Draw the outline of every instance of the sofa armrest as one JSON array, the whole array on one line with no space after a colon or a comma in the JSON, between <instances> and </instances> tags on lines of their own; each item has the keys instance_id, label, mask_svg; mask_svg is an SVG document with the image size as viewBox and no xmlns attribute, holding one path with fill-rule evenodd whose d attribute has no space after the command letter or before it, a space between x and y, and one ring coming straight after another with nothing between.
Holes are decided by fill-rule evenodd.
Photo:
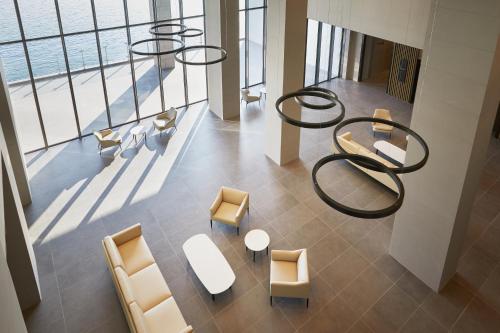
<instances>
[{"instance_id":1,"label":"sofa armrest","mask_svg":"<svg viewBox=\"0 0 500 333\"><path fill-rule=\"evenodd\" d=\"M211 217L214 215L222 202L223 195L222 194L222 189L220 189L215 200L214 201L211 207L209 208Z\"/></svg>"},{"instance_id":2,"label":"sofa armrest","mask_svg":"<svg viewBox=\"0 0 500 333\"><path fill-rule=\"evenodd\" d=\"M142 235L142 232L141 225L138 223L134 225L120 231L111 236L117 246L119 246L129 241Z\"/></svg>"},{"instance_id":3,"label":"sofa armrest","mask_svg":"<svg viewBox=\"0 0 500 333\"><path fill-rule=\"evenodd\" d=\"M272 250L271 253L271 260L278 261L285 261L296 262L302 252L302 250L295 250L291 251L285 250Z\"/></svg>"},{"instance_id":4,"label":"sofa armrest","mask_svg":"<svg viewBox=\"0 0 500 333\"><path fill-rule=\"evenodd\" d=\"M194 331L191 325L188 326L179 332L180 333L189 333L194 332Z\"/></svg>"}]
</instances>

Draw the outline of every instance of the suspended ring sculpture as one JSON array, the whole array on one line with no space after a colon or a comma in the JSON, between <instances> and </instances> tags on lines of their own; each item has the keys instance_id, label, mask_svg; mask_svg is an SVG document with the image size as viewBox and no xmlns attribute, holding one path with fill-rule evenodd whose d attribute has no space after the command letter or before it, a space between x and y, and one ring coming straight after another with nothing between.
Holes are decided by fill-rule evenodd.
<instances>
[{"instance_id":1,"label":"suspended ring sculpture","mask_svg":"<svg viewBox=\"0 0 500 333\"><path fill-rule=\"evenodd\" d=\"M321 104L321 105L309 103L303 100L301 96L297 96L296 98L295 96L295 101L302 106L312 109L327 109L331 108L335 106L334 102L333 102L326 104ZM332 96L337 100L338 100L338 96L332 91L328 89L319 87L308 87L300 89L300 91L310 91L323 93L327 95Z\"/></svg>"},{"instance_id":2,"label":"suspended ring sculpture","mask_svg":"<svg viewBox=\"0 0 500 333\"><path fill-rule=\"evenodd\" d=\"M337 125L344 118L345 112L345 108L342 102L335 97L333 92L327 93L317 90L312 90L305 88L282 96L275 102L275 107L281 119L294 126L305 128L317 129L331 127ZM322 110L330 108L339 104L341 110L339 115L335 118L331 120L323 122L306 122L294 119L284 114L280 107L282 103L291 98L299 99L299 104L304 105L309 105L308 108ZM309 97L319 97L330 101L330 103L322 105L317 105L304 102L305 101L300 102L302 97ZM328 105L328 107L324 107Z\"/></svg>"},{"instance_id":3,"label":"suspended ring sculpture","mask_svg":"<svg viewBox=\"0 0 500 333\"><path fill-rule=\"evenodd\" d=\"M192 28L188 28L183 32L178 34L178 36L188 38L202 36L204 32L203 31L202 29Z\"/></svg>"},{"instance_id":4,"label":"suspended ring sculpture","mask_svg":"<svg viewBox=\"0 0 500 333\"><path fill-rule=\"evenodd\" d=\"M179 39L169 38L149 38L151 39L146 39L135 42L130 44L129 49L132 53L139 55L151 56L155 56L170 54L175 53L181 51L185 49L185 45L183 41ZM133 48L136 46L149 42L160 42L162 41L172 42L174 43L178 43L181 45L178 47L170 50L164 51L141 51Z\"/></svg>"},{"instance_id":5,"label":"suspended ring sculpture","mask_svg":"<svg viewBox=\"0 0 500 333\"><path fill-rule=\"evenodd\" d=\"M192 46L185 47L181 50L179 50L175 53L174 57L177 62L188 65L209 65L218 63L223 61L227 59L227 51L221 47L217 46L207 45L196 45ZM200 62L195 62L191 61L183 60L181 56L184 52L194 50L199 50L197 49L204 50L209 49L213 49L217 50L221 52L221 57L218 59L210 61Z\"/></svg>"},{"instance_id":6,"label":"suspended ring sculpture","mask_svg":"<svg viewBox=\"0 0 500 333\"><path fill-rule=\"evenodd\" d=\"M368 157L362 155L341 153L343 154L335 154L324 157L315 164L312 171L313 187L318 196L327 204L331 207L345 214L355 217L367 219L373 219L385 217L394 214L401 206L403 202L405 191L401 180L394 171L380 162ZM337 160L347 160L360 165L362 164L369 165L377 171L387 173L395 183L398 189L398 196L394 203L390 206L382 209L374 210L364 210L358 209L344 205L327 195L320 186L317 179L317 173L321 167L328 163Z\"/></svg>"},{"instance_id":7,"label":"suspended ring sculpture","mask_svg":"<svg viewBox=\"0 0 500 333\"><path fill-rule=\"evenodd\" d=\"M170 36L182 34L188 30L188 28L186 25L177 23L166 23L162 24L157 24L152 26L149 30L150 33L156 36ZM162 28L163 27L170 27L172 28L177 27L181 29L179 31L161 32L157 31L158 28Z\"/></svg>"},{"instance_id":8,"label":"suspended ring sculpture","mask_svg":"<svg viewBox=\"0 0 500 333\"><path fill-rule=\"evenodd\" d=\"M347 154L347 152L340 144L337 138L337 133L344 127L350 124L362 122L371 122L387 124L404 131L414 138L422 147L424 151L424 157L418 162L408 166L394 167L390 168L393 173L400 174L409 173L421 169L427 162L429 155L429 149L427 144L421 136L409 128L396 122L384 119L369 117L355 117L343 121L336 126L333 133L333 141L339 152ZM372 163L367 163L361 160L354 163L355 164L374 171L379 171L378 168L374 167Z\"/></svg>"}]
</instances>

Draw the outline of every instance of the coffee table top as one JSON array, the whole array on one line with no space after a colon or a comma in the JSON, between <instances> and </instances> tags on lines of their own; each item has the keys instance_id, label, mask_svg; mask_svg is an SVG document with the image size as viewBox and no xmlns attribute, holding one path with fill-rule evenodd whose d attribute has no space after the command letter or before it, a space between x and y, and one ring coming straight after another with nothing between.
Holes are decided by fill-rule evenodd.
<instances>
[{"instance_id":1,"label":"coffee table top","mask_svg":"<svg viewBox=\"0 0 500 333\"><path fill-rule=\"evenodd\" d=\"M404 164L405 161L406 151L388 142L383 140L378 140L380 141L376 141L373 145L377 150L396 161L402 164Z\"/></svg>"},{"instance_id":2,"label":"coffee table top","mask_svg":"<svg viewBox=\"0 0 500 333\"><path fill-rule=\"evenodd\" d=\"M270 242L270 238L268 234L263 230L259 229L255 229L250 231L246 234L244 241L247 248L253 251L261 251L267 248Z\"/></svg>"},{"instance_id":3,"label":"coffee table top","mask_svg":"<svg viewBox=\"0 0 500 333\"><path fill-rule=\"evenodd\" d=\"M137 135L144 134L146 131L144 126L140 125L137 125L132 128L131 127L130 133L133 135Z\"/></svg>"},{"instance_id":4,"label":"coffee table top","mask_svg":"<svg viewBox=\"0 0 500 333\"><path fill-rule=\"evenodd\" d=\"M199 279L211 295L219 294L231 287L235 280L235 274L224 256L210 238L205 234L197 234L188 239L183 245L183 250L191 266Z\"/></svg>"}]
</instances>

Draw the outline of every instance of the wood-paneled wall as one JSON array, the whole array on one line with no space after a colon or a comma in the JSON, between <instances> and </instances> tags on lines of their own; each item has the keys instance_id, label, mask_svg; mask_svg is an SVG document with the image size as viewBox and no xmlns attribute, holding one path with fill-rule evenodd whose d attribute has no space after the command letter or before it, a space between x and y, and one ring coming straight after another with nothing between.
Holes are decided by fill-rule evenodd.
<instances>
[{"instance_id":1,"label":"wood-paneled wall","mask_svg":"<svg viewBox=\"0 0 500 333\"><path fill-rule=\"evenodd\" d=\"M416 48L400 44L394 43L394 49L387 87L387 93L400 99L409 102L413 102L415 89L417 82L417 72L419 69L419 62L420 50ZM404 62L406 65L406 71L403 71L402 69Z\"/></svg>"}]
</instances>

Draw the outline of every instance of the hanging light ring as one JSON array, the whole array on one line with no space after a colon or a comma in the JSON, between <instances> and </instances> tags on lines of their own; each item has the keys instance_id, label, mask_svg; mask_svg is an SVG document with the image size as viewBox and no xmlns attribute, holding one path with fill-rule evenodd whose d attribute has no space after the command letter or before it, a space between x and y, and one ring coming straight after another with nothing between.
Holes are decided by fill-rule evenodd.
<instances>
[{"instance_id":1,"label":"hanging light ring","mask_svg":"<svg viewBox=\"0 0 500 333\"><path fill-rule=\"evenodd\" d=\"M334 107L336 104L333 102L326 104L321 104L321 105L309 103L303 100L304 99L300 96L296 96L298 97L295 97L295 101L302 106L312 109L328 109ZM328 89L320 87L306 87L301 89L298 91L318 92L323 93L327 95L332 96L337 100L338 100L338 96L332 91ZM326 99L328 98L327 96Z\"/></svg>"},{"instance_id":2,"label":"hanging light ring","mask_svg":"<svg viewBox=\"0 0 500 333\"><path fill-rule=\"evenodd\" d=\"M202 36L204 32L203 31L202 29L193 28L189 28L184 31L185 32L179 33L178 32L178 36L188 38Z\"/></svg>"},{"instance_id":3,"label":"hanging light ring","mask_svg":"<svg viewBox=\"0 0 500 333\"><path fill-rule=\"evenodd\" d=\"M170 36L179 35L184 33L188 30L189 30L187 26L183 24L177 23L165 23L161 24L157 24L152 26L149 30L150 33L156 36ZM160 32L156 30L163 27L168 27L173 28L177 27L181 29L178 31L164 32Z\"/></svg>"},{"instance_id":4,"label":"hanging light ring","mask_svg":"<svg viewBox=\"0 0 500 333\"><path fill-rule=\"evenodd\" d=\"M185 47L181 50L177 51L174 56L175 60L180 63L188 65L209 65L218 63L223 61L227 59L227 51L221 47L217 46L207 45L196 45L192 46ZM183 52L194 50L205 50L207 49L214 49L220 51L221 55L220 59L216 59L211 61L199 62L195 62L183 60L181 56Z\"/></svg>"},{"instance_id":5,"label":"hanging light ring","mask_svg":"<svg viewBox=\"0 0 500 333\"><path fill-rule=\"evenodd\" d=\"M155 56L170 54L175 53L181 51L186 47L183 41L179 39L169 38L165 38L153 38L141 40L130 44L129 49L132 53L139 55L151 56ZM162 51L141 51L133 48L136 46L149 42L164 42L168 42L179 43L180 46L170 50Z\"/></svg>"}]
</instances>

